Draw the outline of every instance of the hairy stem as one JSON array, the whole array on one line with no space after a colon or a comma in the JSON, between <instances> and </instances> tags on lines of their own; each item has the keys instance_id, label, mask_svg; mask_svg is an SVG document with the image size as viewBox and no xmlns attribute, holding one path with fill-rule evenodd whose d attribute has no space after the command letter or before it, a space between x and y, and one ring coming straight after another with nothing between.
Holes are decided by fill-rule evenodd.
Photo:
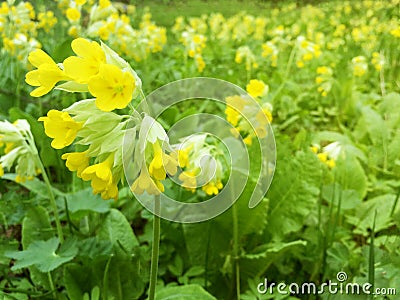
<instances>
[{"instance_id":1,"label":"hairy stem","mask_svg":"<svg viewBox=\"0 0 400 300\"><path fill-rule=\"evenodd\" d=\"M56 225L57 233L60 243L64 243L64 238L57 207L55 198L50 181L47 174L42 162L39 157L38 155L38 160L37 162L42 173L42 176L47 188L50 200L50 204L52 208L54 215Z\"/></svg>"},{"instance_id":2,"label":"hairy stem","mask_svg":"<svg viewBox=\"0 0 400 300\"><path fill-rule=\"evenodd\" d=\"M239 300L240 298L240 272L239 251L239 239L238 220L237 209L235 203L232 207L233 228L233 250L235 266L235 272L234 270L235 275L236 297Z\"/></svg>"},{"instance_id":3,"label":"hairy stem","mask_svg":"<svg viewBox=\"0 0 400 300\"><path fill-rule=\"evenodd\" d=\"M150 283L148 295L149 295L148 300L155 300L155 290L157 281L158 265L159 254L160 234L160 218L158 215L160 211L160 196L158 195L155 199L155 213L153 217L153 234L152 257L151 262L150 279Z\"/></svg>"}]
</instances>

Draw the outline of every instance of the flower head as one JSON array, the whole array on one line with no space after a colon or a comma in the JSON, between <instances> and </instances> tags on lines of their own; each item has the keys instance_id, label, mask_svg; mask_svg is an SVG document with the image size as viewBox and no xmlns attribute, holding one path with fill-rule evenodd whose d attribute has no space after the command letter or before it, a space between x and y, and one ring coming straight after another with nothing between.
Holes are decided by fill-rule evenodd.
<instances>
[{"instance_id":1,"label":"flower head","mask_svg":"<svg viewBox=\"0 0 400 300\"><path fill-rule=\"evenodd\" d=\"M140 174L136 180L133 183L131 187L132 192L139 194L143 194L146 191L148 194L153 195L157 195L161 193L159 192L164 192L164 187L161 182L157 181L159 180L154 180L150 177L145 165L143 165Z\"/></svg>"},{"instance_id":2,"label":"flower head","mask_svg":"<svg viewBox=\"0 0 400 300\"><path fill-rule=\"evenodd\" d=\"M89 165L89 158L87 155L87 151L83 152L80 152L66 153L62 155L62 159L65 159L67 168L72 172L73 171L77 171L77 176L80 177L83 170L85 170Z\"/></svg>"},{"instance_id":3,"label":"flower head","mask_svg":"<svg viewBox=\"0 0 400 300\"><path fill-rule=\"evenodd\" d=\"M114 65L106 64L102 64L100 67L99 73L91 78L89 82L89 90L92 95L96 97L96 106L103 111L110 111L118 108L119 109L125 108L130 102L132 100L132 96L135 89L135 80L132 74L128 72L124 72Z\"/></svg>"},{"instance_id":4,"label":"flower head","mask_svg":"<svg viewBox=\"0 0 400 300\"><path fill-rule=\"evenodd\" d=\"M58 66L50 56L46 54L43 50L37 49L29 54L28 59L31 64L38 69L28 72L26 75L25 82L32 86L37 86L37 88L29 94L34 97L39 97L44 95L51 91L57 83L57 82L70 79Z\"/></svg>"},{"instance_id":5,"label":"flower head","mask_svg":"<svg viewBox=\"0 0 400 300\"><path fill-rule=\"evenodd\" d=\"M116 200L118 197L118 188L114 180L112 172L112 168L114 163L114 155L110 155L107 159L102 162L88 167L83 170L81 174L81 178L86 181L90 180L94 195L95 194L101 194L102 198L105 199L113 198Z\"/></svg>"},{"instance_id":6,"label":"flower head","mask_svg":"<svg viewBox=\"0 0 400 300\"><path fill-rule=\"evenodd\" d=\"M54 138L51 144L53 148L57 149L61 149L69 145L73 142L76 137L77 133L82 127L82 123L76 122L67 112L63 112L55 110L50 110L47 115L47 117L40 117L39 120L44 122L45 132L48 137Z\"/></svg>"},{"instance_id":7,"label":"flower head","mask_svg":"<svg viewBox=\"0 0 400 300\"><path fill-rule=\"evenodd\" d=\"M78 83L88 83L89 79L93 76L97 75L99 71L101 64L106 62L106 57L104 52L100 45L96 42L87 40L83 38L78 38L73 40L71 44L72 50L79 56L72 56L65 59L63 63L65 71L65 73Z\"/></svg>"},{"instance_id":8,"label":"flower head","mask_svg":"<svg viewBox=\"0 0 400 300\"><path fill-rule=\"evenodd\" d=\"M22 182L27 179L30 180L34 178L38 173L39 166L37 157L38 155L34 140L30 128L29 123L25 120L21 119L11 123L4 121L0 121L0 143L6 144L4 155L0 157L0 175L4 176L4 169L6 169L10 172L14 166L15 168L15 173L17 173L16 182Z\"/></svg>"},{"instance_id":9,"label":"flower head","mask_svg":"<svg viewBox=\"0 0 400 300\"><path fill-rule=\"evenodd\" d=\"M254 79L252 81L251 79L249 83L246 87L246 90L252 97L257 98L265 95L268 91L268 85L266 85L262 80L258 80Z\"/></svg>"}]
</instances>

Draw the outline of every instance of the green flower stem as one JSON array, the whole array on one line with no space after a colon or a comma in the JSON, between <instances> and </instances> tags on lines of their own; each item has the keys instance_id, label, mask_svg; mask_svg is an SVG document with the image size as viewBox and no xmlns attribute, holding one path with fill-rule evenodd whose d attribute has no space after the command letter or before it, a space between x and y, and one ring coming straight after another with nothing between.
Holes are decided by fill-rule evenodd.
<instances>
[{"instance_id":1,"label":"green flower stem","mask_svg":"<svg viewBox=\"0 0 400 300\"><path fill-rule=\"evenodd\" d=\"M37 162L39 167L40 167L44 181L48 190L50 201L51 206L53 211L56 225L57 233L60 243L64 243L64 238L60 221L59 217L58 210L55 199L51 184L48 177L45 169L38 155L37 156Z\"/></svg>"},{"instance_id":2,"label":"green flower stem","mask_svg":"<svg viewBox=\"0 0 400 300\"><path fill-rule=\"evenodd\" d=\"M160 217L156 214L159 214L160 210L160 195L156 196L154 201L155 209L155 213L153 217L153 236L152 255L151 264L150 279L150 283L148 295L149 295L148 300L155 300L155 290L157 281L158 265L159 254L160 234Z\"/></svg>"},{"instance_id":3,"label":"green flower stem","mask_svg":"<svg viewBox=\"0 0 400 300\"><path fill-rule=\"evenodd\" d=\"M269 101L272 103L273 103L273 101L280 93L283 89L289 76L291 71L291 67L293 63L293 59L294 60L297 48L296 45L294 45L290 53L289 59L287 64L285 72L283 78L282 82L272 97L273 98Z\"/></svg>"},{"instance_id":4,"label":"green flower stem","mask_svg":"<svg viewBox=\"0 0 400 300\"><path fill-rule=\"evenodd\" d=\"M239 238L238 221L238 217L237 213L236 202L232 207L233 228L233 251L234 257L235 269L234 274L235 272L236 292L236 298L239 300L240 298L240 272L239 251Z\"/></svg>"},{"instance_id":5,"label":"green flower stem","mask_svg":"<svg viewBox=\"0 0 400 300\"><path fill-rule=\"evenodd\" d=\"M48 274L48 278L50 286L51 292L53 295L54 299L57 299L57 296L55 288L52 277L51 272L46 273Z\"/></svg>"}]
</instances>

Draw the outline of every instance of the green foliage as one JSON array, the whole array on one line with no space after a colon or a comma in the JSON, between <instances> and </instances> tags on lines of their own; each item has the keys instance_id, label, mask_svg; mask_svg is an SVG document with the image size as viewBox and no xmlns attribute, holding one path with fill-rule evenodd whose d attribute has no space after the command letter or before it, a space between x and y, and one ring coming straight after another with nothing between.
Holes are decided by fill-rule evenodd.
<instances>
[{"instance_id":1,"label":"green foliage","mask_svg":"<svg viewBox=\"0 0 400 300\"><path fill-rule=\"evenodd\" d=\"M28 246L27 250L10 252L5 255L16 260L16 261L11 270L17 270L28 267L33 266L37 267L39 271L47 273L52 271L67 262L72 260L76 256L78 249L74 243L70 242L69 244L65 243L63 247L59 248L59 242L57 238L52 238L46 241L39 241L37 240L33 242Z\"/></svg>"},{"instance_id":2,"label":"green foliage","mask_svg":"<svg viewBox=\"0 0 400 300\"><path fill-rule=\"evenodd\" d=\"M197 285L187 285L183 286L172 286L166 287L158 291L156 298L158 300L167 300L171 299L182 300L187 300L191 299L196 300L212 300L216 298L211 295L204 290L201 286Z\"/></svg>"},{"instance_id":3,"label":"green foliage","mask_svg":"<svg viewBox=\"0 0 400 300\"><path fill-rule=\"evenodd\" d=\"M322 171L317 159L310 151L300 151L291 156L290 150L281 145L277 163L280 167L277 168L274 178L274 183L271 187L268 193L268 197L270 200L270 207L267 228L273 239L280 242L286 235L300 230L304 224L304 220L316 207L321 179Z\"/></svg>"}]
</instances>

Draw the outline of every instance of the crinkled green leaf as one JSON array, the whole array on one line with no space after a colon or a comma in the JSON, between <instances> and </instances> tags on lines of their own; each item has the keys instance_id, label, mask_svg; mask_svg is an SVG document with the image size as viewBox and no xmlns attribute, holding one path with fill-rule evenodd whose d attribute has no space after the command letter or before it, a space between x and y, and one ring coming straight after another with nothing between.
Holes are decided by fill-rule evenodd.
<instances>
[{"instance_id":1,"label":"crinkled green leaf","mask_svg":"<svg viewBox=\"0 0 400 300\"><path fill-rule=\"evenodd\" d=\"M49 272L55 269L65 263L73 259L78 252L78 248L73 244L69 245L69 247L64 247L57 251L59 246L59 242L58 238L52 238L46 241L35 241L30 244L27 250L21 251L15 251L6 253L7 256L16 260L12 270L16 270L27 267L31 266L35 266L42 272Z\"/></svg>"},{"instance_id":2,"label":"crinkled green leaf","mask_svg":"<svg viewBox=\"0 0 400 300\"><path fill-rule=\"evenodd\" d=\"M110 211L110 201L105 201L98 195L94 195L91 188L89 188L70 194L66 194L66 199L68 206L68 210L73 213L81 211L86 211L86 212L90 211L94 212L103 213Z\"/></svg>"},{"instance_id":3,"label":"crinkled green leaf","mask_svg":"<svg viewBox=\"0 0 400 300\"><path fill-rule=\"evenodd\" d=\"M46 184L42 181L36 178L33 178L33 180L27 180L24 182L20 182L18 183L27 189L35 193L41 197L45 198L49 198L48 190ZM17 174L16 174L9 173L2 176L2 179L5 179L10 180L15 182ZM52 188L53 193L57 196L62 196L65 194L64 193L53 187Z\"/></svg>"},{"instance_id":4,"label":"crinkled green leaf","mask_svg":"<svg viewBox=\"0 0 400 300\"><path fill-rule=\"evenodd\" d=\"M156 300L212 300L216 298L204 290L200 285L190 284L190 285L166 287L156 292Z\"/></svg>"}]
</instances>

